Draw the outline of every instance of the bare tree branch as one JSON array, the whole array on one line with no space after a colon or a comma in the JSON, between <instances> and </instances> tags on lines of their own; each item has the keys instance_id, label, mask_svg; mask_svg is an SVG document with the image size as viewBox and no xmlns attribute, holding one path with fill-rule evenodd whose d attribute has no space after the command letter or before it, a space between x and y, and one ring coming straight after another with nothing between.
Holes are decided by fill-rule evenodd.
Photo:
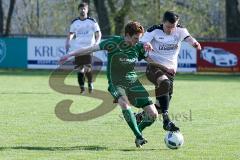
<instances>
[{"instance_id":1,"label":"bare tree branch","mask_svg":"<svg viewBox=\"0 0 240 160\"><path fill-rule=\"evenodd\" d=\"M116 13L114 17L115 29L115 34L117 34L117 35L122 33L124 26L124 21L126 16L130 10L132 5L132 0L124 0L124 3L122 8Z\"/></svg>"},{"instance_id":2,"label":"bare tree branch","mask_svg":"<svg viewBox=\"0 0 240 160\"><path fill-rule=\"evenodd\" d=\"M99 16L98 15L99 23L100 27L103 35L110 35L111 33L111 29L110 22L109 18L108 11L105 5L105 0L94 0L94 3L97 13Z\"/></svg>"},{"instance_id":3,"label":"bare tree branch","mask_svg":"<svg viewBox=\"0 0 240 160\"><path fill-rule=\"evenodd\" d=\"M4 23L3 15L4 16L2 4L2 0L0 0L0 37L3 33L3 29Z\"/></svg>"},{"instance_id":4,"label":"bare tree branch","mask_svg":"<svg viewBox=\"0 0 240 160\"><path fill-rule=\"evenodd\" d=\"M6 37L9 33L10 32L11 20L14 8L16 0L10 0L10 4L8 12L7 20L6 25L6 30L4 34L5 34Z\"/></svg>"}]
</instances>

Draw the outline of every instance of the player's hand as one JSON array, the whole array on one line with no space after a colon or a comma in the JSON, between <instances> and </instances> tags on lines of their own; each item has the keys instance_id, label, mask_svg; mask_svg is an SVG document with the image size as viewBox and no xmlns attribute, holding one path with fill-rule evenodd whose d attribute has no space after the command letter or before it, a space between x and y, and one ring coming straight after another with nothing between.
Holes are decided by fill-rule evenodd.
<instances>
[{"instance_id":1,"label":"player's hand","mask_svg":"<svg viewBox=\"0 0 240 160\"><path fill-rule=\"evenodd\" d=\"M196 42L193 44L193 47L197 49L197 50L201 50L201 46L200 43Z\"/></svg>"},{"instance_id":2,"label":"player's hand","mask_svg":"<svg viewBox=\"0 0 240 160\"><path fill-rule=\"evenodd\" d=\"M153 49L152 45L148 42L143 45L145 51L148 52L153 50Z\"/></svg>"},{"instance_id":3,"label":"player's hand","mask_svg":"<svg viewBox=\"0 0 240 160\"><path fill-rule=\"evenodd\" d=\"M68 60L69 56L68 54L66 55L64 55L64 56L60 58L59 63L60 64L62 64Z\"/></svg>"}]
</instances>

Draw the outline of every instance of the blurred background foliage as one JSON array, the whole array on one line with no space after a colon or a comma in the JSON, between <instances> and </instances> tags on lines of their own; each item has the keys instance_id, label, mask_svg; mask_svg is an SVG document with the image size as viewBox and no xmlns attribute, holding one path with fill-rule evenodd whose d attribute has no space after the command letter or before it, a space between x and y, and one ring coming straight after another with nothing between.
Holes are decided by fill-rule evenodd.
<instances>
[{"instance_id":1,"label":"blurred background foliage","mask_svg":"<svg viewBox=\"0 0 240 160\"><path fill-rule=\"evenodd\" d=\"M99 22L102 31L104 36L115 34L123 34L124 26L129 20L138 20L146 28L147 28L155 24L160 24L162 19L163 13L167 10L172 10L178 13L181 16L180 23L187 28L192 35L199 38L223 38L227 37L227 15L228 10L235 10L237 11L231 14L235 15L239 14L238 8L240 8L239 0L204 0L200 1L196 0L84 0L90 4L90 11L89 15L94 18ZM76 0L0 0L0 33L3 35L13 34L34 35L65 35L67 34L72 20L78 16L77 6L82 1ZM226 7L227 3L231 3L230 9ZM7 19L10 19L11 25L7 25ZM235 20L231 22L240 24ZM12 15L8 13L12 11ZM236 36L236 33L231 34ZM11 11L11 5L13 6ZM7 27L9 31L7 32Z\"/></svg>"}]
</instances>

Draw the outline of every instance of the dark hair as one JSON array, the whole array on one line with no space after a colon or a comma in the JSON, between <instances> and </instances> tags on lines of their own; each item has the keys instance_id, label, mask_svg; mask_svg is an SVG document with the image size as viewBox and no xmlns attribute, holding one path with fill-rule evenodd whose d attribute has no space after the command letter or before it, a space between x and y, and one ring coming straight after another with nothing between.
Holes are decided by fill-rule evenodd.
<instances>
[{"instance_id":1,"label":"dark hair","mask_svg":"<svg viewBox=\"0 0 240 160\"><path fill-rule=\"evenodd\" d=\"M173 24L174 23L179 20L179 15L175 13L172 11L166 11L164 14L163 18L163 22L166 22L167 21Z\"/></svg>"},{"instance_id":2,"label":"dark hair","mask_svg":"<svg viewBox=\"0 0 240 160\"><path fill-rule=\"evenodd\" d=\"M84 2L80 3L78 6L78 10L82 7L88 7L88 3Z\"/></svg>"},{"instance_id":3,"label":"dark hair","mask_svg":"<svg viewBox=\"0 0 240 160\"><path fill-rule=\"evenodd\" d=\"M136 21L131 21L133 22L129 22L125 27L125 36L127 33L131 36L133 36L135 34L140 33L144 33L144 30L143 25L142 27L140 23Z\"/></svg>"}]
</instances>

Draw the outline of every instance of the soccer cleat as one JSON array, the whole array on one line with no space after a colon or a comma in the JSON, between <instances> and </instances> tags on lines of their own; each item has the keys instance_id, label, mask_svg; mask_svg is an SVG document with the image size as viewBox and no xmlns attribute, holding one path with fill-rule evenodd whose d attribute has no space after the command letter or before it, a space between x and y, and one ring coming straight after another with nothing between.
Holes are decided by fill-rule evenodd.
<instances>
[{"instance_id":1,"label":"soccer cleat","mask_svg":"<svg viewBox=\"0 0 240 160\"><path fill-rule=\"evenodd\" d=\"M85 94L85 88L84 87L80 87L80 94Z\"/></svg>"},{"instance_id":2,"label":"soccer cleat","mask_svg":"<svg viewBox=\"0 0 240 160\"><path fill-rule=\"evenodd\" d=\"M144 117L144 111L138 113L134 113L135 117L136 117L137 125L140 124L141 120L142 121Z\"/></svg>"},{"instance_id":3,"label":"soccer cleat","mask_svg":"<svg viewBox=\"0 0 240 160\"><path fill-rule=\"evenodd\" d=\"M93 89L91 88L88 89L88 90L90 94L93 93Z\"/></svg>"},{"instance_id":4,"label":"soccer cleat","mask_svg":"<svg viewBox=\"0 0 240 160\"><path fill-rule=\"evenodd\" d=\"M145 140L147 139L142 138L138 139L136 137L135 141L136 147L140 148L149 141Z\"/></svg>"},{"instance_id":5,"label":"soccer cleat","mask_svg":"<svg viewBox=\"0 0 240 160\"><path fill-rule=\"evenodd\" d=\"M173 132L180 131L179 127L178 127L171 121L164 121L163 124L163 129L166 131L172 131Z\"/></svg>"}]
</instances>

